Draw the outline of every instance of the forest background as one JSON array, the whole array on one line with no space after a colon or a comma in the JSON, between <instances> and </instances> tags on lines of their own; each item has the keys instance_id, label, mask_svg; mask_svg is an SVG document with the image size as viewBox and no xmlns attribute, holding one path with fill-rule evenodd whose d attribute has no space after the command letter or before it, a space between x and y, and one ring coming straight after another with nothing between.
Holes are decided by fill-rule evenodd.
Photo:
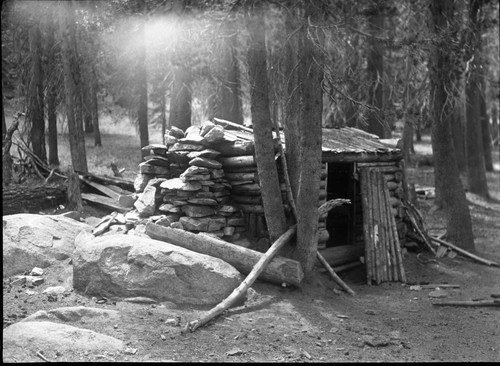
<instances>
[{"instance_id":1,"label":"forest background","mask_svg":"<svg viewBox=\"0 0 500 366\"><path fill-rule=\"evenodd\" d=\"M315 252L314 233L317 223L317 187L319 179L321 128L356 127L385 138L399 137L407 165L412 163L413 141L430 132L433 147L437 203L445 213L448 240L474 252L470 215L465 196L465 189L489 199L486 171L494 171L492 155L499 144L499 65L498 2L485 0L349 1L142 1L128 0L92 1L11 1L2 2L2 134L4 138L16 112L23 112L19 136L40 160L53 167L59 166L83 172L114 162L134 176L141 157L139 148L153 142L161 144L166 130L173 126L184 129L215 117L255 127L257 156L268 147L273 126L282 126L287 140L290 175L298 210L298 241L303 246L293 255L301 260L307 273L312 267ZM270 236L276 238L286 230L282 209L271 198L277 183L276 174L271 174L263 196ZM124 146L123 161L111 161L109 150ZM4 186L22 183L23 177L4 175ZM138 139L137 155L133 156L124 148ZM260 163L264 165L269 154L261 153ZM85 144L85 136L93 138L93 144ZM116 145L116 138L125 138L121 144Z\"/></svg>"}]
</instances>

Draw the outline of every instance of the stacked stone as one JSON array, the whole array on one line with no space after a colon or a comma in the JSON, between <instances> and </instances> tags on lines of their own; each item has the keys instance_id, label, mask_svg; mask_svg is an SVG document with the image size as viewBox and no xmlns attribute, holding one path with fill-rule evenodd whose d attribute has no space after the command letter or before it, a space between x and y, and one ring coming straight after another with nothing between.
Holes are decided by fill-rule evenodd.
<instances>
[{"instance_id":1,"label":"stacked stone","mask_svg":"<svg viewBox=\"0 0 500 366\"><path fill-rule=\"evenodd\" d=\"M224 176L222 165L216 158L221 154L217 150L210 148L224 139L224 128L206 121L202 126L192 126L184 133L178 129L172 129L167 132L165 138L166 144L161 146L155 145L148 146L154 154L162 157L169 162L168 178L161 176L145 177L149 179L135 205L139 212L144 205L140 200L145 196L149 197L147 201L151 203L154 199L154 208L153 213L149 210L141 216L156 215L152 218L157 224L183 229L194 232L208 232L229 240L234 240L239 238L241 232L245 231L245 222L238 209L230 202L231 186ZM141 171L141 180L147 173ZM183 134L181 138L179 131Z\"/></svg>"}]
</instances>

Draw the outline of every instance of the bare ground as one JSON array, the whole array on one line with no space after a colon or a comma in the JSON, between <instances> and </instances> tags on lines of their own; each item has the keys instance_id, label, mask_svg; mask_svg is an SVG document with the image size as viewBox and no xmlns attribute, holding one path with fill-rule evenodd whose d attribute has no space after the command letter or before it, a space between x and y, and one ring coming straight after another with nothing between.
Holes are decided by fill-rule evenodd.
<instances>
[{"instance_id":1,"label":"bare ground","mask_svg":"<svg viewBox=\"0 0 500 366\"><path fill-rule=\"evenodd\" d=\"M500 268L486 266L461 257L433 259L429 253L420 254L409 252L404 261L409 284L385 283L379 286L366 286L364 269L359 266L340 275L358 294L352 297L340 291L325 273L318 272L313 282L302 288L283 288L262 282L254 283L245 304L231 309L205 327L193 333L181 334L182 325L197 318L207 310L176 306L172 303L142 304L109 301L103 304L74 292L51 303L41 292L47 287L61 285L71 288L72 278L71 264L66 263L46 269L44 284L35 288L11 287L4 284L3 295L4 327L42 309L47 310L59 307L81 305L120 310L122 315L119 321L86 320L77 322L73 325L110 335L125 341L131 352L118 354L105 353L63 354L56 349L44 351L44 355L48 360L89 362L108 361L261 362L420 361L500 361L500 307L438 307L431 304L436 300L429 296L434 289L410 290L410 284L459 284L459 289L446 289L446 300L491 299L491 294L500 294ZM498 201L486 201L468 193L473 222L477 254L500 263L500 172L488 173L490 193ZM443 230L444 226L440 211L434 211L431 200L420 200L420 209L425 218L427 228L434 231ZM409 171L409 179L422 185L432 184L432 167ZM19 361L43 361L35 355L19 355ZM180 317L181 326L172 326L165 323L168 319ZM36 291L33 295L26 294L27 290Z\"/></svg>"}]
</instances>

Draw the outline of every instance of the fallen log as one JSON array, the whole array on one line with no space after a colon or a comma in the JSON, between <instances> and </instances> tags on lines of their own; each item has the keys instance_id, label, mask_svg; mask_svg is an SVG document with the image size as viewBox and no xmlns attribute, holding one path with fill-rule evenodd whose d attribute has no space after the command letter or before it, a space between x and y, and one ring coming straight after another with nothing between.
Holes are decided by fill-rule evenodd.
<instances>
[{"instance_id":1,"label":"fallen log","mask_svg":"<svg viewBox=\"0 0 500 366\"><path fill-rule=\"evenodd\" d=\"M94 182L91 181L80 175L79 174L79 179L90 186L96 189L107 196L113 199L118 200L120 195L119 193L112 189L107 187L104 185Z\"/></svg>"},{"instance_id":2,"label":"fallen log","mask_svg":"<svg viewBox=\"0 0 500 366\"><path fill-rule=\"evenodd\" d=\"M491 306L496 307L500 307L500 300L496 299L492 299L494 300L489 300L467 301L447 301L433 302L432 304L436 306L452 306L473 307L486 307Z\"/></svg>"},{"instance_id":3,"label":"fallen log","mask_svg":"<svg viewBox=\"0 0 500 366\"><path fill-rule=\"evenodd\" d=\"M253 155L248 155L244 156L224 157L222 157L218 159L221 164L222 164L224 168L229 167L229 168L234 167L255 167L256 163L255 159Z\"/></svg>"},{"instance_id":4,"label":"fallen log","mask_svg":"<svg viewBox=\"0 0 500 366\"><path fill-rule=\"evenodd\" d=\"M147 223L145 231L151 238L164 241L193 251L221 259L232 265L239 271L244 274L250 273L252 269L264 254L253 250L238 246L202 233L196 234L186 231L162 226L152 223ZM284 283L297 286L301 284L304 275L300 263L294 260L282 257L275 257L264 270L260 275L260 279L281 285Z\"/></svg>"},{"instance_id":5,"label":"fallen log","mask_svg":"<svg viewBox=\"0 0 500 366\"><path fill-rule=\"evenodd\" d=\"M354 296L355 292L338 276L325 259L320 253L321 252L317 251L317 257L329 273L334 280L339 286L352 296Z\"/></svg>"},{"instance_id":6,"label":"fallen log","mask_svg":"<svg viewBox=\"0 0 500 366\"><path fill-rule=\"evenodd\" d=\"M452 244L441 239L440 239L430 236L431 240L432 240L437 243L444 245L465 256L475 260L486 265L499 267L500 266L498 263L482 258L471 253Z\"/></svg>"},{"instance_id":7,"label":"fallen log","mask_svg":"<svg viewBox=\"0 0 500 366\"><path fill-rule=\"evenodd\" d=\"M63 184L32 186L26 185L18 185L4 186L2 192L2 214L7 215L26 212L34 212L38 213L40 210L57 207L60 204L66 204L67 198L66 194L67 190L67 186Z\"/></svg>"},{"instance_id":8,"label":"fallen log","mask_svg":"<svg viewBox=\"0 0 500 366\"><path fill-rule=\"evenodd\" d=\"M268 250L259 260L255 265L252 270L242 283L222 302L212 309L202 317L194 321L187 323L185 328L188 328L192 333L198 328L204 325L227 309L239 299L248 289L270 263L276 254L296 233L296 224L278 238Z\"/></svg>"}]
</instances>

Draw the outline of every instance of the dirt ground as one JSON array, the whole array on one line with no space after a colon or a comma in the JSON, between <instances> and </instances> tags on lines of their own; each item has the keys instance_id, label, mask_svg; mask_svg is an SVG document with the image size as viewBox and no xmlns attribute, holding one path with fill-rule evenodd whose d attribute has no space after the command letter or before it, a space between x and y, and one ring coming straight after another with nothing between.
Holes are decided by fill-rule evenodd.
<instances>
[{"instance_id":1,"label":"dirt ground","mask_svg":"<svg viewBox=\"0 0 500 366\"><path fill-rule=\"evenodd\" d=\"M500 361L500 307L439 307L431 304L437 300L464 300L491 299L491 294L500 294L500 268L483 265L460 256L435 259L428 253L409 252L404 259L408 283L387 283L377 286L366 286L364 268L360 267L341 273L341 277L358 293L353 297L339 290L326 274L319 271L311 284L302 288L284 288L262 282L253 284L244 305L232 308L214 321L193 333L181 334L182 325L199 317L207 308L181 307L171 303L142 304L111 300L105 303L98 303L93 299L72 292L52 303L42 292L47 287L61 285L72 288L72 269L69 261L46 269L44 275L45 283L35 288L7 286L5 278L3 289L3 328L39 310L48 310L59 307L80 305L119 310L122 315L120 321L82 320L71 325L113 336L126 342L129 352L119 354L105 353L63 354L56 349L43 353L48 360L85 362L116 361L244 362L282 362L431 361ZM477 254L500 263L500 172L488 173L490 192L498 201L485 201L468 193L473 222ZM444 228L441 213L432 208L433 199L418 201L429 231L438 231ZM458 284L460 288L439 290L446 298L436 299L431 297L435 289L412 290L409 286L417 284ZM408 175L420 184L432 174L432 168L428 167ZM180 316L180 326L169 325L169 320ZM97 215L96 211L87 206L88 214ZM34 356L31 361L44 361Z\"/></svg>"}]
</instances>

